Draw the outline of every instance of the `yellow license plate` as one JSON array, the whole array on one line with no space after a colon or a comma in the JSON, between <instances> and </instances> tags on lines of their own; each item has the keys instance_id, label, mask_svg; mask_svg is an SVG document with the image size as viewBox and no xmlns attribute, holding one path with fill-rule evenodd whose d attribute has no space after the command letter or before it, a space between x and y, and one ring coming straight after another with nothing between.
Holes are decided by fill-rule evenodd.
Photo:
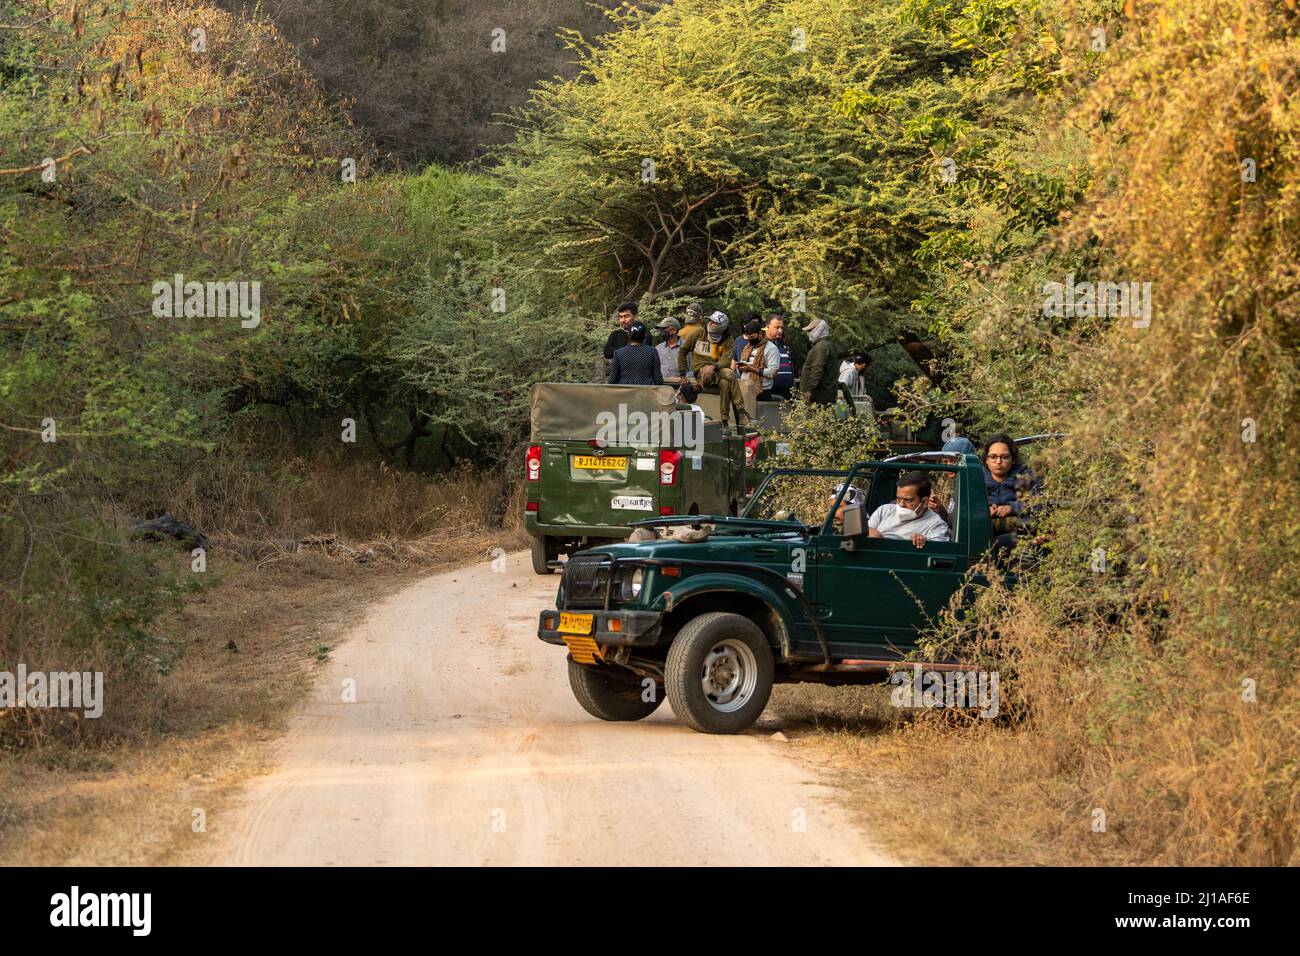
<instances>
[{"instance_id":1,"label":"yellow license plate","mask_svg":"<svg viewBox=\"0 0 1300 956\"><path fill-rule=\"evenodd\" d=\"M573 466L578 469L587 470L608 470L617 469L626 470L629 459L625 456L575 456L573 460Z\"/></svg>"},{"instance_id":2,"label":"yellow license plate","mask_svg":"<svg viewBox=\"0 0 1300 956\"><path fill-rule=\"evenodd\" d=\"M563 633L586 635L592 632L594 625L594 614L578 614L561 612L560 616L559 631Z\"/></svg>"}]
</instances>

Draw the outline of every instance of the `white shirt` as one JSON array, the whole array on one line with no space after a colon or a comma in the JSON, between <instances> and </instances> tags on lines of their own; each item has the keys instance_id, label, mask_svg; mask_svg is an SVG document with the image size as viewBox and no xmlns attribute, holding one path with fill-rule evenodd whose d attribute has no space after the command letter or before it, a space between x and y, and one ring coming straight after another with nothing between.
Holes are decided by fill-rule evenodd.
<instances>
[{"instance_id":1,"label":"white shirt","mask_svg":"<svg viewBox=\"0 0 1300 956\"><path fill-rule=\"evenodd\" d=\"M883 538L910 540L914 534L923 534L927 540L945 542L950 541L950 532L947 522L932 510L928 509L916 519L903 522L898 521L896 504L891 502L880 506L872 514L868 520L869 528L877 530Z\"/></svg>"},{"instance_id":2,"label":"white shirt","mask_svg":"<svg viewBox=\"0 0 1300 956\"><path fill-rule=\"evenodd\" d=\"M838 378L839 381L847 385L851 394L857 399L866 397L866 381L858 374L855 364L850 361L844 361L841 366Z\"/></svg>"}]
</instances>

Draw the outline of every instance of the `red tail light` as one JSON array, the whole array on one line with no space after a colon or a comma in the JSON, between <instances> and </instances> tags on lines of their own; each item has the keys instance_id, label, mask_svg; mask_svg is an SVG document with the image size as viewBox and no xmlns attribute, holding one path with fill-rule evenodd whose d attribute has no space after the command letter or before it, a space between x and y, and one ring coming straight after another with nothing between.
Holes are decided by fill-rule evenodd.
<instances>
[{"instance_id":1,"label":"red tail light","mask_svg":"<svg viewBox=\"0 0 1300 956\"><path fill-rule=\"evenodd\" d=\"M659 455L659 485L675 485L679 466L683 456L680 452L669 450L660 450Z\"/></svg>"},{"instance_id":2,"label":"red tail light","mask_svg":"<svg viewBox=\"0 0 1300 956\"><path fill-rule=\"evenodd\" d=\"M745 455L746 465L752 465L759 445L762 437L757 435L745 440Z\"/></svg>"},{"instance_id":3,"label":"red tail light","mask_svg":"<svg viewBox=\"0 0 1300 956\"><path fill-rule=\"evenodd\" d=\"M662 506L658 509L661 516L671 516L674 512L673 507L669 506Z\"/></svg>"},{"instance_id":4,"label":"red tail light","mask_svg":"<svg viewBox=\"0 0 1300 956\"><path fill-rule=\"evenodd\" d=\"M528 481L539 481L542 450L541 446L528 446L526 457L526 477Z\"/></svg>"}]
</instances>

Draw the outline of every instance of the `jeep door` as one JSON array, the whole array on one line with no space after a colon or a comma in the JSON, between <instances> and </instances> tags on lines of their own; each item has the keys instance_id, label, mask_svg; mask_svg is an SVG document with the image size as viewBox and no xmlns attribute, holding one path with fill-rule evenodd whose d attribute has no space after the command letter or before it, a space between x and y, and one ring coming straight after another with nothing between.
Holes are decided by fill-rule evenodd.
<instances>
[{"instance_id":1,"label":"jeep door","mask_svg":"<svg viewBox=\"0 0 1300 956\"><path fill-rule=\"evenodd\" d=\"M844 550L841 545L847 540L829 519L814 540L816 573L810 594L836 656L890 658L913 648L921 631L933 624L954 593L961 588L970 561L968 541L928 542L919 550L908 540L863 537L853 540L853 550ZM897 477L906 469L881 468L872 474L863 509L863 528L875 507L893 502ZM925 468L942 500L951 501L954 537L962 538L960 483L954 480L956 468L941 472Z\"/></svg>"}]
</instances>

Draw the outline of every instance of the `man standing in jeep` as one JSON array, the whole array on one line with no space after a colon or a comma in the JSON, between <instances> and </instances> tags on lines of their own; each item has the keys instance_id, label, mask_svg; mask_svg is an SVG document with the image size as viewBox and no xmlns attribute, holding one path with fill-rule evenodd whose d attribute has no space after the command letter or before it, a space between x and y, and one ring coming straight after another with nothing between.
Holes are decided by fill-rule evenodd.
<instances>
[{"instance_id":1,"label":"man standing in jeep","mask_svg":"<svg viewBox=\"0 0 1300 956\"><path fill-rule=\"evenodd\" d=\"M702 302L693 302L685 309L685 324L680 333L680 343L677 351L678 365L678 376L681 381L691 380L695 382L694 365L691 359L696 343L705 333L703 322L704 306Z\"/></svg>"},{"instance_id":2,"label":"man standing in jeep","mask_svg":"<svg viewBox=\"0 0 1300 956\"><path fill-rule=\"evenodd\" d=\"M603 352L604 358L608 361L612 361L615 351L628 345L630 341L628 331L631 326L636 319L638 307L636 302L629 301L620 304L616 312L616 318L618 325L608 336Z\"/></svg>"},{"instance_id":3,"label":"man standing in jeep","mask_svg":"<svg viewBox=\"0 0 1300 956\"><path fill-rule=\"evenodd\" d=\"M795 385L794 363L791 351L784 337L784 320L780 315L770 314L764 329L765 337L778 354L778 369L769 389L758 394L758 401L788 400Z\"/></svg>"},{"instance_id":4,"label":"man standing in jeep","mask_svg":"<svg viewBox=\"0 0 1300 956\"><path fill-rule=\"evenodd\" d=\"M843 351L831 338L829 326L824 319L814 319L802 328L809 338L811 347L804 363L799 382L799 391L802 398L815 404L830 405L835 403L839 390L838 371L842 361Z\"/></svg>"}]
</instances>

